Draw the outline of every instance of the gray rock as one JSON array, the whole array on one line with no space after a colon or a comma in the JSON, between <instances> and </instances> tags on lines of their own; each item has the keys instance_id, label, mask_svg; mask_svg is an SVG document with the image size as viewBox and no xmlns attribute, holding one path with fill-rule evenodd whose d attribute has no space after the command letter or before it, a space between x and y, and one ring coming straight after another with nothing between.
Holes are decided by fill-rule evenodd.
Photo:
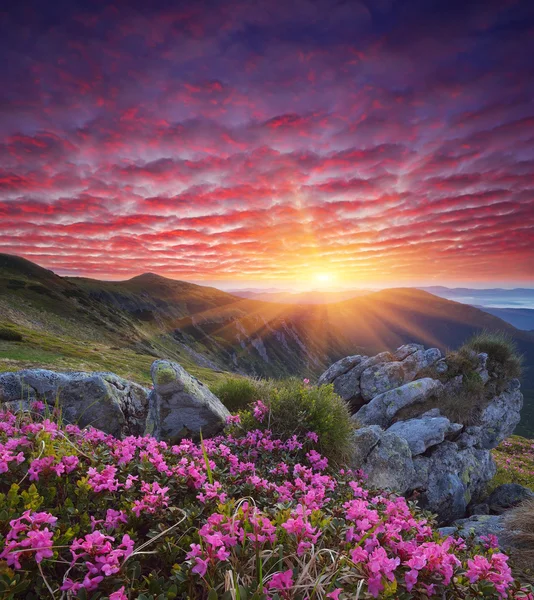
<instances>
[{"instance_id":1,"label":"gray rock","mask_svg":"<svg viewBox=\"0 0 534 600\"><path fill-rule=\"evenodd\" d=\"M425 412L420 416L422 417L440 417L442 416L439 408L434 408Z\"/></svg>"},{"instance_id":2,"label":"gray rock","mask_svg":"<svg viewBox=\"0 0 534 600\"><path fill-rule=\"evenodd\" d=\"M419 350L424 350L424 346L420 344L410 343L411 344L406 344L399 347L393 354L397 361L402 361L410 355L414 353Z\"/></svg>"},{"instance_id":3,"label":"gray rock","mask_svg":"<svg viewBox=\"0 0 534 600\"><path fill-rule=\"evenodd\" d=\"M363 403L360 387L360 378L362 373L367 369L371 367L383 363L392 361L392 355L388 352L383 352L373 357L363 360L347 372L334 380L334 391L345 401L352 404L354 408L359 408L359 404Z\"/></svg>"},{"instance_id":4,"label":"gray rock","mask_svg":"<svg viewBox=\"0 0 534 600\"><path fill-rule=\"evenodd\" d=\"M361 396L367 402L378 395L387 391L395 388L403 384L404 380L404 371L400 362L388 362L390 363L381 364L368 368L361 373L360 384Z\"/></svg>"},{"instance_id":5,"label":"gray rock","mask_svg":"<svg viewBox=\"0 0 534 600\"><path fill-rule=\"evenodd\" d=\"M318 379L318 386L332 383L336 378L346 373L363 360L368 358L367 356L357 355L348 356L332 364Z\"/></svg>"},{"instance_id":6,"label":"gray rock","mask_svg":"<svg viewBox=\"0 0 534 600\"><path fill-rule=\"evenodd\" d=\"M449 368L445 359L441 359L435 363L434 367L436 371L436 373L441 374L443 374L447 372Z\"/></svg>"},{"instance_id":7,"label":"gray rock","mask_svg":"<svg viewBox=\"0 0 534 600\"><path fill-rule=\"evenodd\" d=\"M419 473L419 478L417 487L425 490L421 502L424 507L437 514L440 522L447 523L464 516L468 505L479 500L488 483L496 473L496 467L489 451L472 448L462 450L453 442L445 441L435 447L428 459L426 472L429 478L425 481L421 481L421 469Z\"/></svg>"},{"instance_id":8,"label":"gray rock","mask_svg":"<svg viewBox=\"0 0 534 600\"><path fill-rule=\"evenodd\" d=\"M490 511L490 506L486 503L477 503L479 504L470 505L472 506L468 507L468 512L469 516L480 515L488 515Z\"/></svg>"},{"instance_id":9,"label":"gray rock","mask_svg":"<svg viewBox=\"0 0 534 600\"><path fill-rule=\"evenodd\" d=\"M90 425L116 436L135 435L142 435L145 428L145 421L148 408L148 390L139 385L110 373L103 372L89 373L82 372L58 373L42 369L20 371L16 373L5 373L0 376L0 401L13 408L17 408L22 397L25 401L23 408L27 408L29 402L38 399L43 400L52 406L57 402L65 421L84 427Z\"/></svg>"},{"instance_id":10,"label":"gray rock","mask_svg":"<svg viewBox=\"0 0 534 600\"><path fill-rule=\"evenodd\" d=\"M482 543L481 537L491 535L495 535L499 542L499 546L503 551L507 546L507 535L504 524L503 517L494 515L474 515L468 518L460 519L454 522L454 534L464 538L474 537L475 543Z\"/></svg>"},{"instance_id":11,"label":"gray rock","mask_svg":"<svg viewBox=\"0 0 534 600\"><path fill-rule=\"evenodd\" d=\"M478 445L483 448L490 449L494 448L513 433L520 420L520 412L523 406L523 396L520 391L519 380L513 379L508 384L505 390L491 401L481 413L478 423L481 428L481 433L480 440Z\"/></svg>"},{"instance_id":12,"label":"gray rock","mask_svg":"<svg viewBox=\"0 0 534 600\"><path fill-rule=\"evenodd\" d=\"M440 350L436 348L432 348L427 350L420 349L406 357L402 362L403 368L405 374L404 381L407 382L412 381L423 369L432 365L442 357Z\"/></svg>"},{"instance_id":13,"label":"gray rock","mask_svg":"<svg viewBox=\"0 0 534 600\"><path fill-rule=\"evenodd\" d=\"M487 366L488 354L486 353L480 353L477 355L478 361L478 368L477 366L476 371L481 378L483 383L485 384L490 380L490 376L487 370Z\"/></svg>"},{"instance_id":14,"label":"gray rock","mask_svg":"<svg viewBox=\"0 0 534 600\"><path fill-rule=\"evenodd\" d=\"M458 435L464 428L463 424L457 423L450 423L450 425L446 433L446 439L450 439L454 440Z\"/></svg>"},{"instance_id":15,"label":"gray rock","mask_svg":"<svg viewBox=\"0 0 534 600\"><path fill-rule=\"evenodd\" d=\"M487 499L486 501L489 506L489 510L493 513L500 514L505 511L516 506L526 500L534 498L534 492L527 488L518 484L511 483L498 486Z\"/></svg>"},{"instance_id":16,"label":"gray rock","mask_svg":"<svg viewBox=\"0 0 534 600\"><path fill-rule=\"evenodd\" d=\"M370 453L362 466L363 471L368 474L367 484L378 489L386 489L403 494L409 489L411 483L414 479L415 474L410 449L406 441L394 434L385 432Z\"/></svg>"},{"instance_id":17,"label":"gray rock","mask_svg":"<svg viewBox=\"0 0 534 600\"><path fill-rule=\"evenodd\" d=\"M415 404L423 402L433 394L438 392L442 387L439 381L428 378L425 378L402 385L395 389L386 392L377 396L359 410L353 417L355 421L363 425L377 424L383 428L389 427L397 413L403 408Z\"/></svg>"},{"instance_id":18,"label":"gray rock","mask_svg":"<svg viewBox=\"0 0 534 600\"><path fill-rule=\"evenodd\" d=\"M146 432L158 438L174 443L184 438L198 438L201 432L204 437L213 436L222 430L230 413L213 393L202 383L192 376L178 364L164 360L157 360L152 364L151 371L154 387L149 397L149 412Z\"/></svg>"},{"instance_id":19,"label":"gray rock","mask_svg":"<svg viewBox=\"0 0 534 600\"><path fill-rule=\"evenodd\" d=\"M406 421L399 421L387 429L387 433L393 433L406 440L413 456L423 454L429 447L434 446L444 441L446 435L450 428L451 423L446 417L426 417L418 419L410 419Z\"/></svg>"},{"instance_id":20,"label":"gray rock","mask_svg":"<svg viewBox=\"0 0 534 600\"><path fill-rule=\"evenodd\" d=\"M351 448L352 448L350 464L351 468L356 469L360 469L373 448L377 445L381 437L384 432L381 428L375 425L370 426L355 430L352 436Z\"/></svg>"},{"instance_id":21,"label":"gray rock","mask_svg":"<svg viewBox=\"0 0 534 600\"><path fill-rule=\"evenodd\" d=\"M482 433L481 427L475 426L467 426L464 430L460 435L455 441L459 448L463 449L468 448L474 447L478 447Z\"/></svg>"}]
</instances>

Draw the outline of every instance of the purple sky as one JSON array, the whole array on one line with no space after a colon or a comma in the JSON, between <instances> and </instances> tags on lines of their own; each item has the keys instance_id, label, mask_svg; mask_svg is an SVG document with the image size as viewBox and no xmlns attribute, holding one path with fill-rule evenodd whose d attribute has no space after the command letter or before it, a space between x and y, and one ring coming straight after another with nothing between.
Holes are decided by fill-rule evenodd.
<instances>
[{"instance_id":1,"label":"purple sky","mask_svg":"<svg viewBox=\"0 0 534 600\"><path fill-rule=\"evenodd\" d=\"M372 287L397 284L534 285L534 1L407 1L291 2L55 2L20 2L1 13L0 110L0 251L22 255L60 273L123 279L145 271L219 285L344 286Z\"/></svg>"}]
</instances>

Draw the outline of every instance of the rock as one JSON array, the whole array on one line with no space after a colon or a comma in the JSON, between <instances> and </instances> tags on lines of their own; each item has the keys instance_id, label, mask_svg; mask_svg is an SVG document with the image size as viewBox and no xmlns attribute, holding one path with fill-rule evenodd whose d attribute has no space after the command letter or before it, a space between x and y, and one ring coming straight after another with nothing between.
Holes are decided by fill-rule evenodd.
<instances>
[{"instance_id":1,"label":"rock","mask_svg":"<svg viewBox=\"0 0 534 600\"><path fill-rule=\"evenodd\" d=\"M459 448L463 449L478 446L482 433L481 427L475 426L467 426L461 434L455 441Z\"/></svg>"},{"instance_id":2,"label":"rock","mask_svg":"<svg viewBox=\"0 0 534 600\"><path fill-rule=\"evenodd\" d=\"M441 382L429 378L425 378L402 385L395 389L386 392L377 396L359 410L352 418L362 425L368 425L375 424L385 428L389 427L397 413L403 408L415 404L423 402L433 394L438 392L441 388Z\"/></svg>"},{"instance_id":3,"label":"rock","mask_svg":"<svg viewBox=\"0 0 534 600\"><path fill-rule=\"evenodd\" d=\"M358 355L354 355L343 358L330 366L318 379L318 386L332 383L336 378L344 374L364 360L368 358L367 356Z\"/></svg>"},{"instance_id":4,"label":"rock","mask_svg":"<svg viewBox=\"0 0 534 600\"><path fill-rule=\"evenodd\" d=\"M460 519L454 522L454 527L450 528L446 528L447 533L451 528L453 531L452 535L457 535L463 538L474 536L475 543L482 543L481 538L490 535L495 535L499 542L499 547L504 550L506 546L506 533L502 516L488 515L475 515L468 518ZM443 536L442 529L439 530Z\"/></svg>"},{"instance_id":5,"label":"rock","mask_svg":"<svg viewBox=\"0 0 534 600\"><path fill-rule=\"evenodd\" d=\"M486 503L478 503L480 504L475 504L468 507L468 512L469 516L478 515L488 515L490 511L489 505Z\"/></svg>"},{"instance_id":6,"label":"rock","mask_svg":"<svg viewBox=\"0 0 534 600\"><path fill-rule=\"evenodd\" d=\"M373 448L377 445L381 437L384 432L381 428L375 425L370 426L355 430L352 436L352 442L351 446L352 450L350 462L351 469L360 469Z\"/></svg>"},{"instance_id":7,"label":"rock","mask_svg":"<svg viewBox=\"0 0 534 600\"><path fill-rule=\"evenodd\" d=\"M202 383L192 376L178 364L165 360L157 360L152 364L151 371L154 387L149 397L149 412L146 432L160 439L174 443L184 438L198 438L201 432L204 437L213 436L222 430L230 413L213 393Z\"/></svg>"},{"instance_id":8,"label":"rock","mask_svg":"<svg viewBox=\"0 0 534 600\"><path fill-rule=\"evenodd\" d=\"M413 481L411 488L424 490L421 499L422 506L437 514L441 523L448 523L464 516L468 505L473 502L477 502L489 482L496 473L496 467L489 451L472 448L461 450L454 442L444 441L433 449L429 457L420 457L428 463L424 465L419 464L417 474L419 478ZM429 475L427 480L421 480L425 473Z\"/></svg>"},{"instance_id":9,"label":"rock","mask_svg":"<svg viewBox=\"0 0 534 600\"><path fill-rule=\"evenodd\" d=\"M363 360L350 370L344 374L338 377L334 381L334 391L345 401L352 404L354 408L358 408L363 402L361 395L360 384L360 376L365 370L380 363L389 362L392 360L392 355L388 352L383 352L373 357Z\"/></svg>"},{"instance_id":10,"label":"rock","mask_svg":"<svg viewBox=\"0 0 534 600\"><path fill-rule=\"evenodd\" d=\"M406 440L413 456L423 454L429 447L434 446L444 441L446 435L450 428L451 423L446 417L426 417L418 419L411 419L395 423L387 429L387 433L393 433Z\"/></svg>"},{"instance_id":11,"label":"rock","mask_svg":"<svg viewBox=\"0 0 534 600\"><path fill-rule=\"evenodd\" d=\"M405 374L404 381L405 382L413 381L419 372L435 363L437 361L442 357L440 350L436 348L432 348L427 350L420 349L406 357L402 362L403 369Z\"/></svg>"},{"instance_id":12,"label":"rock","mask_svg":"<svg viewBox=\"0 0 534 600\"><path fill-rule=\"evenodd\" d=\"M395 388L403 384L404 380L404 371L400 362L388 362L390 363L381 364L368 368L361 373L360 384L361 396L367 402L376 396L387 391Z\"/></svg>"},{"instance_id":13,"label":"rock","mask_svg":"<svg viewBox=\"0 0 534 600\"><path fill-rule=\"evenodd\" d=\"M424 346L420 344L410 343L411 344L406 344L399 347L393 354L397 361L402 361L410 355L414 353L419 350L424 350Z\"/></svg>"},{"instance_id":14,"label":"rock","mask_svg":"<svg viewBox=\"0 0 534 600\"><path fill-rule=\"evenodd\" d=\"M511 483L498 486L486 500L490 511L495 514L500 514L506 510L514 507L526 500L534 498L534 492L527 488L518 484Z\"/></svg>"},{"instance_id":15,"label":"rock","mask_svg":"<svg viewBox=\"0 0 534 600\"><path fill-rule=\"evenodd\" d=\"M403 494L409 489L411 483L414 479L415 474L410 449L406 441L392 433L385 432L370 453L362 466L362 470L368 474L367 484L378 489L386 489Z\"/></svg>"},{"instance_id":16,"label":"rock","mask_svg":"<svg viewBox=\"0 0 534 600\"><path fill-rule=\"evenodd\" d=\"M486 353L480 353L477 355L478 361L478 366L475 370L480 376L483 383L485 384L490 380L490 376L487 370L487 366L488 354Z\"/></svg>"},{"instance_id":17,"label":"rock","mask_svg":"<svg viewBox=\"0 0 534 600\"><path fill-rule=\"evenodd\" d=\"M425 412L421 415L422 419L424 417L440 417L442 416L439 408L434 408Z\"/></svg>"},{"instance_id":18,"label":"rock","mask_svg":"<svg viewBox=\"0 0 534 600\"><path fill-rule=\"evenodd\" d=\"M513 433L520 420L520 412L523 406L523 396L520 391L520 385L518 379L513 379L508 384L505 390L497 396L485 407L480 416L478 423L481 428L481 433L480 440L478 445L483 448L490 449L494 448Z\"/></svg>"},{"instance_id":19,"label":"rock","mask_svg":"<svg viewBox=\"0 0 534 600\"><path fill-rule=\"evenodd\" d=\"M67 422L78 424L81 428L90 425L118 437L128 435L142 435L145 428L145 421L148 408L148 390L137 384L119 377L112 373L101 372L91 373L80 372L58 373L42 369L0 374L0 401L13 408L17 408L21 398L25 398L24 409L32 401L38 399L46 401L51 406L57 402L61 410L63 419Z\"/></svg>"},{"instance_id":20,"label":"rock","mask_svg":"<svg viewBox=\"0 0 534 600\"><path fill-rule=\"evenodd\" d=\"M449 367L445 359L441 359L435 363L434 367L436 371L436 373L441 374L443 374L447 372Z\"/></svg>"}]
</instances>

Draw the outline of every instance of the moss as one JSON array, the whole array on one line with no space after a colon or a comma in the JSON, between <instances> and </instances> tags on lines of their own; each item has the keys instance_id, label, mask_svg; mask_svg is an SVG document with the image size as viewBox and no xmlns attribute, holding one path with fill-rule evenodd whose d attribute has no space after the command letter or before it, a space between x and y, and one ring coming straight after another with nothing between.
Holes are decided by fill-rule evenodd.
<instances>
[{"instance_id":1,"label":"moss","mask_svg":"<svg viewBox=\"0 0 534 600\"><path fill-rule=\"evenodd\" d=\"M169 366L165 365L159 364L154 374L154 383L157 385L163 385L171 383L176 380L176 374L173 368Z\"/></svg>"}]
</instances>

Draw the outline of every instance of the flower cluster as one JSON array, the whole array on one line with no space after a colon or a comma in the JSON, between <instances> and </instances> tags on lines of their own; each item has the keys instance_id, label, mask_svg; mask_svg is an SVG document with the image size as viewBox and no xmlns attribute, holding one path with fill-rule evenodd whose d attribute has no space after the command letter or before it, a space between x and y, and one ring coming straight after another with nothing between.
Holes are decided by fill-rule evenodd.
<instances>
[{"instance_id":1,"label":"flower cluster","mask_svg":"<svg viewBox=\"0 0 534 600\"><path fill-rule=\"evenodd\" d=\"M249 597L302 600L314 596L342 600L379 597L533 599L513 578L506 557L497 550L492 539L477 547L468 540L439 537L430 521L403 497L367 488L363 474L334 469L318 450L316 433L281 440L267 430L252 430L239 435L239 423L233 419L229 432L198 444L188 439L172 445L147 437L130 437L120 440L95 429L59 425L45 415L35 418L35 411L15 417L10 411L0 414L0 571L4 560L8 568L0 580L0 597L16 589L22 598L29 589L40 598L49 595L50 589L63 591L68 597L90 592L112 600L125 600L143 595L169 597L201 597L244 589ZM268 414L260 401L254 409L259 422Z\"/></svg>"}]
</instances>

